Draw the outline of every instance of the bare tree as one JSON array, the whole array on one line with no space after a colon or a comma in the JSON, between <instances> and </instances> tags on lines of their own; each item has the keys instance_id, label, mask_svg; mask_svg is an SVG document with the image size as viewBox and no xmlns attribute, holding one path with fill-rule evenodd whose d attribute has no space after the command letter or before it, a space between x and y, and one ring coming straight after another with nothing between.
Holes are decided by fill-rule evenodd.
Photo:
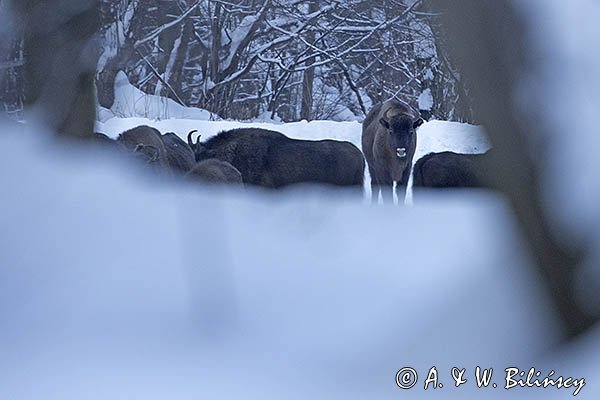
<instances>
[{"instance_id":1,"label":"bare tree","mask_svg":"<svg viewBox=\"0 0 600 400\"><path fill-rule=\"evenodd\" d=\"M456 77L448 59L440 60L436 31L431 25L437 22L437 16L426 9L420 0L336 0L324 3L311 0L243 0L236 2L216 0L185 0L154 2L147 0L102 0L104 13L104 52L101 58L97 82L99 103L110 108L114 99L113 87L116 71L124 70L132 83L147 93L168 96L183 104L205 108L224 117L251 118L267 110L287 120L333 117L341 110L347 110L359 118L367 112L370 104L396 96L416 105L424 90L429 89L434 99L434 116L441 118L457 115L452 104L467 97L456 97Z\"/></svg>"},{"instance_id":2,"label":"bare tree","mask_svg":"<svg viewBox=\"0 0 600 400\"><path fill-rule=\"evenodd\" d=\"M300 117L300 119L310 121L312 116L313 104L313 87L315 71L313 66L315 59L311 58L306 60L305 64L307 68L303 74L302 99ZM314 46L316 37L314 30L311 29L307 35L307 42ZM308 13L311 14L317 11L318 5L316 1L311 1L308 6Z\"/></svg>"}]
</instances>

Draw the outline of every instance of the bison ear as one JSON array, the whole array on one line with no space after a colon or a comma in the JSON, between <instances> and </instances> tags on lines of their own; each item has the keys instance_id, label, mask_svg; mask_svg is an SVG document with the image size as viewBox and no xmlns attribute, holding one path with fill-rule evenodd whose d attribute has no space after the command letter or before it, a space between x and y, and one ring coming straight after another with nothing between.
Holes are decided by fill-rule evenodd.
<instances>
[{"instance_id":1,"label":"bison ear","mask_svg":"<svg viewBox=\"0 0 600 400\"><path fill-rule=\"evenodd\" d=\"M388 121L384 118L380 118L379 122L380 122L381 125L387 129L389 129L390 126Z\"/></svg>"},{"instance_id":2,"label":"bison ear","mask_svg":"<svg viewBox=\"0 0 600 400\"><path fill-rule=\"evenodd\" d=\"M422 125L424 123L424 119L419 117L419 118L414 121L413 124L413 128L415 129Z\"/></svg>"}]
</instances>

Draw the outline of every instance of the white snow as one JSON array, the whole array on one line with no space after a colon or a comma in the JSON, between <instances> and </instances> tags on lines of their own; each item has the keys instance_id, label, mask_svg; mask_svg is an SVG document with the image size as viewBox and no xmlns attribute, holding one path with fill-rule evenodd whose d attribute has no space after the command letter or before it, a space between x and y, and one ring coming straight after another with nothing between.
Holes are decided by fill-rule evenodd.
<instances>
[{"instance_id":1,"label":"white snow","mask_svg":"<svg viewBox=\"0 0 600 400\"><path fill-rule=\"evenodd\" d=\"M433 106L433 95L432 97L431 89L427 88L420 95L418 99L418 105L420 110L431 110Z\"/></svg>"},{"instance_id":2,"label":"white snow","mask_svg":"<svg viewBox=\"0 0 600 400\"><path fill-rule=\"evenodd\" d=\"M232 31L230 35L231 39L227 57L221 64L221 69L224 70L230 67L232 61L236 54L239 50L239 47L243 41L248 35L253 25L255 24L259 17L258 15L250 15L243 18L239 25Z\"/></svg>"},{"instance_id":3,"label":"white snow","mask_svg":"<svg viewBox=\"0 0 600 400\"><path fill-rule=\"evenodd\" d=\"M501 398L505 391L479 390L472 384L453 391L448 371L455 365L473 370L478 365L502 368L519 365L570 374L558 360L541 360L540 355L554 343L556 328L505 205L500 198L479 193L463 197L433 197L414 207L372 206L331 193L298 189L274 195L252 190L228 192L154 180L123 160L102 153L62 147L42 138L42 128L31 126L29 132L15 132L14 127L0 127L0 147L12 149L0 159L0 174L4 190L0 202L0 345L0 398L30 399L220 398L352 399L404 397L439 398L439 392L421 389L428 368L435 365L447 386L444 398ZM280 129L293 136L356 137L358 123L320 123L281 124ZM407 366L418 368L420 380L416 388L402 392L393 381L397 370ZM113 129L139 120L108 121L104 126ZM234 125L226 120L212 125Z\"/></svg>"},{"instance_id":4,"label":"white snow","mask_svg":"<svg viewBox=\"0 0 600 400\"><path fill-rule=\"evenodd\" d=\"M115 81L115 101L110 110L113 116L125 118L130 117L153 118L163 119L174 118L178 118L194 120L206 120L219 118L213 114L205 110L189 107L184 107L171 99L159 96L146 94L129 83L128 79L125 73L121 71L117 75ZM107 120L106 111L102 111L103 114L102 119Z\"/></svg>"}]
</instances>

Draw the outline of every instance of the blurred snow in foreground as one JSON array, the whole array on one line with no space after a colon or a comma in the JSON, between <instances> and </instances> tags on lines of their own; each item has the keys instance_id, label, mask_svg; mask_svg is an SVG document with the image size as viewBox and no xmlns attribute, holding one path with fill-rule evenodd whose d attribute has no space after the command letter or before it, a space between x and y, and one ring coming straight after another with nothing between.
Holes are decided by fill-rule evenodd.
<instances>
[{"instance_id":1,"label":"blurred snow in foreground","mask_svg":"<svg viewBox=\"0 0 600 400\"><path fill-rule=\"evenodd\" d=\"M511 217L501 199L482 193L424 198L414 207L369 206L354 197L302 188L275 194L256 191L231 192L157 181L109 154L61 147L38 134L11 134L1 127L0 147L9 150L0 160L3 195L0 199L0 319L0 399L115 399L282 398L291 399L440 398L483 398L570 397L572 390L476 389L473 381L454 389L449 375L451 366L466 367L471 375L475 366L503 368L516 365L585 378L591 383L599 374L588 345L557 356L547 352L556 342L557 327L518 239ZM405 392L395 386L395 373L407 365L419 370L420 384ZM422 391L426 371L436 365L445 389ZM599 393L590 383L578 397ZM582 365L572 360L579 351L583 354Z\"/></svg>"}]
</instances>

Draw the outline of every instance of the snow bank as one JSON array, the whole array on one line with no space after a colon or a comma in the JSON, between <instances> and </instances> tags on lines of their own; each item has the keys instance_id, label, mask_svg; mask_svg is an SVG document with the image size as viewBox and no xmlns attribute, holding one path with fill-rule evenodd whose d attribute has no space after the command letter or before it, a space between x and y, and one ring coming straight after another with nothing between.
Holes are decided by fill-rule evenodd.
<instances>
[{"instance_id":1,"label":"snow bank","mask_svg":"<svg viewBox=\"0 0 600 400\"><path fill-rule=\"evenodd\" d=\"M299 189L274 195L247 190L242 192L210 191L156 181L107 154L60 148L31 134L13 135L0 134L0 147L12 149L0 161L0 173L4 190L0 203L0 306L2 356L0 360L0 398L21 399L221 398L352 399L399 397L439 398L439 391L421 389L427 370L435 364L445 385L444 398L503 398L505 391L477 390L472 382L459 389L452 388L449 372L453 365L473 370L477 365L501 368L517 365L571 373L559 359L541 360L540 355L555 341L556 326L521 247L507 207L496 197L472 195L466 199L435 198L412 208L366 206L359 200ZM397 388L394 377L398 369L409 366L419 370L420 383L408 392ZM531 389L507 392L522 399ZM582 372L589 375L594 364L588 363ZM303 134L313 132L307 123ZM567 397L570 391L556 391Z\"/></svg>"},{"instance_id":2,"label":"snow bank","mask_svg":"<svg viewBox=\"0 0 600 400\"><path fill-rule=\"evenodd\" d=\"M197 108L185 107L168 98L159 96L146 94L129 83L128 79L125 73L121 71L117 75L115 81L115 101L110 111L113 117L135 117L161 119L178 118L196 120L206 120L217 119L218 117L208 111ZM109 118L105 109L98 113L101 117L100 121L105 121Z\"/></svg>"}]
</instances>

